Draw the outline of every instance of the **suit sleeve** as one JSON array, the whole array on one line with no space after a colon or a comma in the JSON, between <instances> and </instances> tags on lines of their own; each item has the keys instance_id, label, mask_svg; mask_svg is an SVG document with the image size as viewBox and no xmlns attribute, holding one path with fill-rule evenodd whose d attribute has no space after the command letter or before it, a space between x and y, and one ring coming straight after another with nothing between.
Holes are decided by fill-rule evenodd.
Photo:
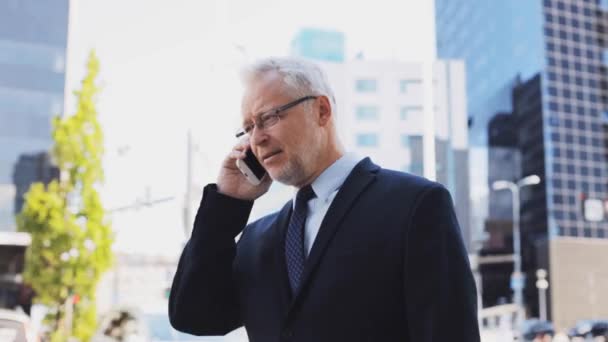
<instances>
[{"instance_id":1,"label":"suit sleeve","mask_svg":"<svg viewBox=\"0 0 608 342\"><path fill-rule=\"evenodd\" d=\"M169 301L169 316L171 324L175 329L195 335L223 335L241 326L242 322L239 313L237 286L234 279L233 266L236 253L235 238L245 227L253 202L235 199L218 193L215 185L211 184L205 187L203 197L195 219L192 234L181 255L171 289Z\"/></svg>"},{"instance_id":2,"label":"suit sleeve","mask_svg":"<svg viewBox=\"0 0 608 342\"><path fill-rule=\"evenodd\" d=\"M407 321L410 340L420 342L437 342L442 341L465 342L480 342L477 313L477 300L475 284L449 192L441 186L433 186L421 194L413 213L411 227L406 237L404 281Z\"/></svg>"}]
</instances>

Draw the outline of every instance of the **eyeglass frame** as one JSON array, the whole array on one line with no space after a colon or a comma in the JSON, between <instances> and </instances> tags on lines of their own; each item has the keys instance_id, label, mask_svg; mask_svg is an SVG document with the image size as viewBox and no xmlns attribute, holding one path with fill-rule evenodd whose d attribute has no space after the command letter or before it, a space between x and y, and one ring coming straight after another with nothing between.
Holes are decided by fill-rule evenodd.
<instances>
[{"instance_id":1,"label":"eyeglass frame","mask_svg":"<svg viewBox=\"0 0 608 342\"><path fill-rule=\"evenodd\" d=\"M289 109L294 107L299 104L312 99L316 99L320 96L308 95L295 100L288 103L279 107L269 110L260 114L254 119L254 123L248 125L239 129L235 134L236 138L240 138L242 136L246 134L250 134L256 126L257 127L262 130L275 125L282 117L286 115L285 111ZM272 118L278 119L270 125L266 125L261 123L264 117L266 121Z\"/></svg>"}]
</instances>

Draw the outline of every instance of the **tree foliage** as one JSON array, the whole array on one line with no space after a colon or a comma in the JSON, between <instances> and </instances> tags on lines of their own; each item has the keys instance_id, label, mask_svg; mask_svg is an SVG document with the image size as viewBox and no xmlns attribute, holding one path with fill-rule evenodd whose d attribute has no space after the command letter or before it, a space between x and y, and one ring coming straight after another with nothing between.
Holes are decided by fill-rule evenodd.
<instances>
[{"instance_id":1,"label":"tree foliage","mask_svg":"<svg viewBox=\"0 0 608 342\"><path fill-rule=\"evenodd\" d=\"M97 118L95 102L98 89L95 82L99 69L99 62L94 52L90 53L87 65L87 72L80 90L74 92L77 99L77 109L73 115L62 117L58 116L53 119L53 144L52 153L54 162L60 171L60 177L46 185L34 182L26 195L23 209L17 217L18 230L31 233L32 242L26 253L24 280L33 287L36 294L34 301L49 307L49 313L44 320L52 332L52 341L63 341L73 336L81 341L89 341L96 327L95 293L100 276L110 267L113 257L111 249L113 235L104 211L97 188L103 180L102 158L103 152L103 133Z\"/></svg>"}]
</instances>

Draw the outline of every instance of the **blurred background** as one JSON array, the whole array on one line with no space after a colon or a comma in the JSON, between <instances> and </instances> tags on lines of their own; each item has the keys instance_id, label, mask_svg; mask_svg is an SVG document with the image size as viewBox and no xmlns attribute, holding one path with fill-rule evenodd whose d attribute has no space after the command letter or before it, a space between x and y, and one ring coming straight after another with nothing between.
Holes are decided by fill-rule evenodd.
<instances>
[{"instance_id":1,"label":"blurred background","mask_svg":"<svg viewBox=\"0 0 608 342\"><path fill-rule=\"evenodd\" d=\"M181 249L188 238L204 185L215 181L222 159L235 143L234 134L240 122L240 67L260 57L292 55L316 61L327 73L336 93L339 131L348 150L369 157L384 167L420 175L443 183L451 192L476 279L483 341L608 340L608 0L381 0L350 3L315 0L207 0L0 0L0 308L0 341L190 341L247 341L242 328L224 337L198 338L173 331L167 320L167 299ZM274 183L269 193L256 202L250 220L274 211L292 195L292 189Z\"/></svg>"}]
</instances>

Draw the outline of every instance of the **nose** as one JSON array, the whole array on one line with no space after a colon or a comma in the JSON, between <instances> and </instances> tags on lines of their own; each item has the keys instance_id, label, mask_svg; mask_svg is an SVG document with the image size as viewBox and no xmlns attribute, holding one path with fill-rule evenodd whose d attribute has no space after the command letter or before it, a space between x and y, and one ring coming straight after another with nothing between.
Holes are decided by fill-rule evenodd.
<instances>
[{"instance_id":1,"label":"nose","mask_svg":"<svg viewBox=\"0 0 608 342\"><path fill-rule=\"evenodd\" d=\"M264 129L260 129L256 126L254 126L254 127L250 134L250 143L252 147L263 144L264 142L268 140L268 136Z\"/></svg>"}]
</instances>

